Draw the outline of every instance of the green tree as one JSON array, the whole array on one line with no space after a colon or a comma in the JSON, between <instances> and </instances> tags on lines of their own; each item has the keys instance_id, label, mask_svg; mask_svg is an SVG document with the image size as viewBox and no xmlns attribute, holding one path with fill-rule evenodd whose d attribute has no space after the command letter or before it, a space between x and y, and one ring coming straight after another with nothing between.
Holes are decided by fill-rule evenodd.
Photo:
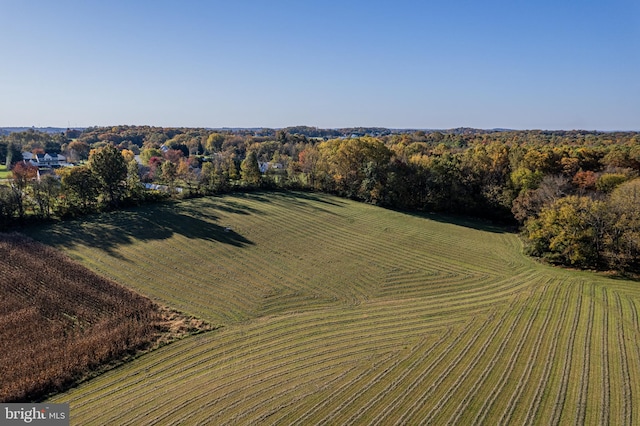
<instances>
[{"instance_id":1,"label":"green tree","mask_svg":"<svg viewBox=\"0 0 640 426\"><path fill-rule=\"evenodd\" d=\"M289 136L286 130L279 130L277 131L276 132L276 141L283 145L288 142Z\"/></svg>"},{"instance_id":2,"label":"green tree","mask_svg":"<svg viewBox=\"0 0 640 426\"><path fill-rule=\"evenodd\" d=\"M220 161L220 168L224 175L227 182L230 182L238 179L238 171L236 163L234 159L233 155L227 155L224 159Z\"/></svg>"},{"instance_id":3,"label":"green tree","mask_svg":"<svg viewBox=\"0 0 640 426\"><path fill-rule=\"evenodd\" d=\"M230 176L229 172L225 168L225 163L218 161L214 164L214 190L217 192L224 192L229 190L230 186ZM229 167L233 169L233 173L230 175L237 175L237 172L235 170L235 163L231 159Z\"/></svg>"},{"instance_id":4,"label":"green tree","mask_svg":"<svg viewBox=\"0 0 640 426\"><path fill-rule=\"evenodd\" d=\"M211 194L215 193L215 185L216 181L215 176L215 165L211 162L206 162L202 164L200 175L199 179L205 194Z\"/></svg>"},{"instance_id":5,"label":"green tree","mask_svg":"<svg viewBox=\"0 0 640 426\"><path fill-rule=\"evenodd\" d=\"M166 161L162 163L161 170L163 180L167 183L171 192L173 192L175 187L175 182L178 174L177 169L177 165L170 161Z\"/></svg>"},{"instance_id":6,"label":"green tree","mask_svg":"<svg viewBox=\"0 0 640 426\"><path fill-rule=\"evenodd\" d=\"M86 166L73 167L73 168L64 169L60 172L61 176L62 191L66 195L67 203L67 207L72 209L79 208L81 212L85 212L90 211L97 200L100 185L95 174Z\"/></svg>"},{"instance_id":7,"label":"green tree","mask_svg":"<svg viewBox=\"0 0 640 426\"><path fill-rule=\"evenodd\" d=\"M43 177L38 181L32 182L31 189L31 197L34 203L34 211L39 217L46 218L51 217L52 211L60 191L60 183L56 177L47 175Z\"/></svg>"},{"instance_id":8,"label":"green tree","mask_svg":"<svg viewBox=\"0 0 640 426\"><path fill-rule=\"evenodd\" d=\"M510 176L511 183L518 192L522 191L533 190L537 188L541 182L544 176L542 172L538 171L533 171L529 169L524 167L520 167L512 172Z\"/></svg>"},{"instance_id":9,"label":"green tree","mask_svg":"<svg viewBox=\"0 0 640 426\"><path fill-rule=\"evenodd\" d=\"M382 204L384 196L387 173L387 166L373 162L367 162L364 167L363 174L364 175L359 192L359 197L366 202L374 204Z\"/></svg>"},{"instance_id":10,"label":"green tree","mask_svg":"<svg viewBox=\"0 0 640 426\"><path fill-rule=\"evenodd\" d=\"M5 160L6 169L10 169L13 164L18 162L22 160L22 156L20 147L17 143L9 142L6 149Z\"/></svg>"},{"instance_id":11,"label":"green tree","mask_svg":"<svg viewBox=\"0 0 640 426\"><path fill-rule=\"evenodd\" d=\"M615 189L618 186L629 179L625 174L617 173L604 173L597 179L596 184L596 189L602 192L609 193Z\"/></svg>"},{"instance_id":12,"label":"green tree","mask_svg":"<svg viewBox=\"0 0 640 426\"><path fill-rule=\"evenodd\" d=\"M7 166L6 165L6 160L8 144L6 142L2 142L0 137L0 164Z\"/></svg>"},{"instance_id":13,"label":"green tree","mask_svg":"<svg viewBox=\"0 0 640 426\"><path fill-rule=\"evenodd\" d=\"M241 164L241 177L245 184L254 186L261 184L262 176L260 171L256 153L251 150Z\"/></svg>"},{"instance_id":14,"label":"green tree","mask_svg":"<svg viewBox=\"0 0 640 426\"><path fill-rule=\"evenodd\" d=\"M205 146L206 150L210 153L214 153L222 151L222 146L225 140L224 134L217 133L213 133L208 136Z\"/></svg>"},{"instance_id":15,"label":"green tree","mask_svg":"<svg viewBox=\"0 0 640 426\"><path fill-rule=\"evenodd\" d=\"M103 148L93 151L89 158L88 167L96 176L103 194L106 196L106 202L108 206L113 208L118 206L122 198L125 187L125 181L127 177L127 165L124 158L118 150L113 145L105 145Z\"/></svg>"},{"instance_id":16,"label":"green tree","mask_svg":"<svg viewBox=\"0 0 640 426\"><path fill-rule=\"evenodd\" d=\"M148 165L149 165L149 160L153 157L163 158L162 157L162 152L160 149L154 148L147 148L141 151L140 158L143 164Z\"/></svg>"},{"instance_id":17,"label":"green tree","mask_svg":"<svg viewBox=\"0 0 640 426\"><path fill-rule=\"evenodd\" d=\"M17 199L14 191L9 186L0 185L0 229L8 227L14 219L19 210L20 200Z\"/></svg>"},{"instance_id":18,"label":"green tree","mask_svg":"<svg viewBox=\"0 0 640 426\"><path fill-rule=\"evenodd\" d=\"M140 201L143 197L144 189L141 182L139 171L139 166L136 160L130 160L127 164L127 176L126 181L127 197L134 201Z\"/></svg>"}]
</instances>

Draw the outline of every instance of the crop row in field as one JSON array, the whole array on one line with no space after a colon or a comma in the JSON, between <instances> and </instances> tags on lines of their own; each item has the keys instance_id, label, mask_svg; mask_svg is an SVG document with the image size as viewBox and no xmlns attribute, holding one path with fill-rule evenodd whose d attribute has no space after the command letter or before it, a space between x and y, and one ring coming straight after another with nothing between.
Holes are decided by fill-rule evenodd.
<instances>
[{"instance_id":1,"label":"crop row in field","mask_svg":"<svg viewBox=\"0 0 640 426\"><path fill-rule=\"evenodd\" d=\"M51 400L71 402L73 421L84 424L96 418L111 424L545 424L588 423L633 424L640 422L636 389L640 379L638 308L640 290L635 283L608 279L587 273L559 270L536 264L521 256L516 236L484 229L482 223L458 225L438 216L419 217L385 210L324 195L304 194L253 194L187 201L172 207L156 207L101 216L98 220L56 225L34 236L59 246L94 269L157 300L226 327L219 331L191 337L163 348ZM87 243L97 234L101 236L100 244Z\"/></svg>"},{"instance_id":2,"label":"crop row in field","mask_svg":"<svg viewBox=\"0 0 640 426\"><path fill-rule=\"evenodd\" d=\"M148 299L103 278L70 260L53 249L16 234L0 234L0 345L3 349L0 359L0 402L33 400L44 397L48 393L62 389L100 366L143 348L156 340L163 326L161 309Z\"/></svg>"}]
</instances>

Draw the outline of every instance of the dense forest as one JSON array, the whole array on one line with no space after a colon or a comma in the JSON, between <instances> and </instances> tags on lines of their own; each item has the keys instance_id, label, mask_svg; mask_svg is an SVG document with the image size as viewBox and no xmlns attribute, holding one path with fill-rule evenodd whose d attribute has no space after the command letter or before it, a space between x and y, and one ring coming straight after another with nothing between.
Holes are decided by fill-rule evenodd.
<instances>
[{"instance_id":1,"label":"dense forest","mask_svg":"<svg viewBox=\"0 0 640 426\"><path fill-rule=\"evenodd\" d=\"M443 131L400 131L378 128L324 129L302 126L279 129L205 129L117 126L97 127L51 134L31 130L0 136L0 164L5 164L13 177L0 186L0 227L7 228L27 221L66 217L170 197L189 197L252 189L290 189L322 191L394 209L445 212L469 215L519 226L528 253L558 264L584 268L613 269L624 272L640 271L640 132L536 131L481 130L462 128ZM73 167L59 167L52 174L22 161L22 152L62 154ZM144 183L162 184L146 191Z\"/></svg>"}]
</instances>

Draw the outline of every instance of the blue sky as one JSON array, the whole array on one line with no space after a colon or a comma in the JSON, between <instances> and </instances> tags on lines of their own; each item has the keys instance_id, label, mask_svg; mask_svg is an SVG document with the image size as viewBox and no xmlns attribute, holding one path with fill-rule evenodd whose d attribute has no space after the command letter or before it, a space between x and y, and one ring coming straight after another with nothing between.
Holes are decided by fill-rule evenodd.
<instances>
[{"instance_id":1,"label":"blue sky","mask_svg":"<svg viewBox=\"0 0 640 426\"><path fill-rule=\"evenodd\" d=\"M52 1L0 0L0 126L83 126L129 124L190 127L282 127L298 125L325 127L372 126L400 128L447 128L458 127L536 129L640 130L640 2L628 0L590 1L402 1L283 1L279 0L249 1Z\"/></svg>"}]
</instances>

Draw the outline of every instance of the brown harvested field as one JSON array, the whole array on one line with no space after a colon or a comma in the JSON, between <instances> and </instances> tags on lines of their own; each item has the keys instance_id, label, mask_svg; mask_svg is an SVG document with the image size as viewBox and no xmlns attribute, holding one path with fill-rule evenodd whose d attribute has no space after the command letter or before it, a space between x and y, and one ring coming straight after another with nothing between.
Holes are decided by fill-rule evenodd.
<instances>
[{"instance_id":1,"label":"brown harvested field","mask_svg":"<svg viewBox=\"0 0 640 426\"><path fill-rule=\"evenodd\" d=\"M107 364L121 360L149 347L172 331L172 325L183 323L183 329L188 329L188 325L174 313L168 313L150 300L92 272L53 249L18 234L0 234L0 346L2 353L0 360L0 402L21 402L38 400L53 392L57 392L87 377Z\"/></svg>"}]
</instances>

